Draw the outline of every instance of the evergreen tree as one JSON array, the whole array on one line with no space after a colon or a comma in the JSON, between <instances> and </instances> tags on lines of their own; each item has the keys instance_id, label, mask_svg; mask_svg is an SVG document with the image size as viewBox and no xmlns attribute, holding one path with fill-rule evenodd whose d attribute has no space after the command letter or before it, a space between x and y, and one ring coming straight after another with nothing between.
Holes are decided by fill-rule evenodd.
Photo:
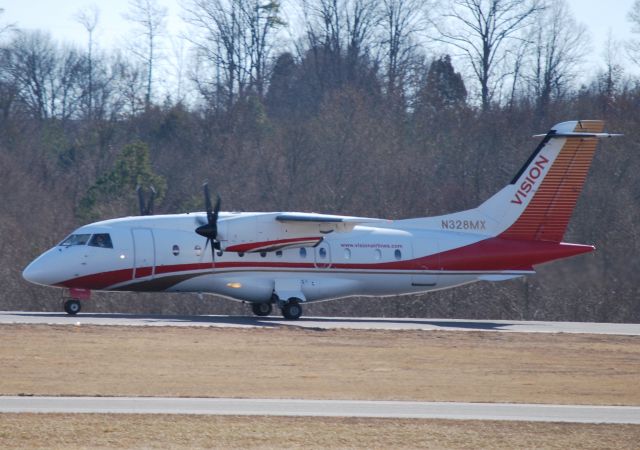
<instances>
[{"instance_id":1,"label":"evergreen tree","mask_svg":"<svg viewBox=\"0 0 640 450\"><path fill-rule=\"evenodd\" d=\"M417 108L432 113L436 113L443 110L460 107L466 105L467 92L461 74L454 70L449 54L432 61L430 66L423 86L418 95L418 103Z\"/></svg>"},{"instance_id":2,"label":"evergreen tree","mask_svg":"<svg viewBox=\"0 0 640 450\"><path fill-rule=\"evenodd\" d=\"M135 197L135 191L138 186L148 187L153 186L157 193L156 200L161 201L167 188L165 178L155 173L151 166L149 158L149 150L148 145L140 141L136 141L124 147L121 153L116 160L112 170L98 178L81 200L76 213L81 219L92 220L109 215L118 215L125 211L130 213L134 211L134 207L137 203Z\"/></svg>"}]
</instances>

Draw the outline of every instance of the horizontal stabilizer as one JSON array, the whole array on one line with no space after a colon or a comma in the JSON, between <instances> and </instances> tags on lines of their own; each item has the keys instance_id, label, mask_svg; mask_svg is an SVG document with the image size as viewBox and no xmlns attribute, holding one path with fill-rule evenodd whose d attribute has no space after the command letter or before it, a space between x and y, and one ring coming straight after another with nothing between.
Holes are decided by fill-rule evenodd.
<instances>
[{"instance_id":1,"label":"horizontal stabilizer","mask_svg":"<svg viewBox=\"0 0 640 450\"><path fill-rule=\"evenodd\" d=\"M537 138L543 137L556 138L576 137L589 138L593 137L598 138L605 138L618 137L623 136L623 134L617 133L599 133L577 132L562 132L560 133L554 132L546 134L539 134L531 136Z\"/></svg>"}]
</instances>

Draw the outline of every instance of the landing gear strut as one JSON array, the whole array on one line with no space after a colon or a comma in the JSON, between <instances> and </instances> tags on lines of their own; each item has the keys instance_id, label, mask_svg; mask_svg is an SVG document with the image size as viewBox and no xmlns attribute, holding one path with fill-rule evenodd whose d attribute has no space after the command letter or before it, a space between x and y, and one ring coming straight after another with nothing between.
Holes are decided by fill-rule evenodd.
<instances>
[{"instance_id":1,"label":"landing gear strut","mask_svg":"<svg viewBox=\"0 0 640 450\"><path fill-rule=\"evenodd\" d=\"M267 316L271 314L272 310L272 306L270 302L263 302L259 303L252 303L251 306L253 313L258 316Z\"/></svg>"},{"instance_id":2,"label":"landing gear strut","mask_svg":"<svg viewBox=\"0 0 640 450\"><path fill-rule=\"evenodd\" d=\"M290 320L297 320L301 317L302 313L302 308L299 303L298 299L292 298L286 303L281 307L282 314L285 319Z\"/></svg>"},{"instance_id":3,"label":"landing gear strut","mask_svg":"<svg viewBox=\"0 0 640 450\"><path fill-rule=\"evenodd\" d=\"M64 307L65 312L70 315L75 315L80 312L81 308L80 300L89 300L91 296L91 290L82 288L70 288L67 292L66 289L63 293Z\"/></svg>"},{"instance_id":4,"label":"landing gear strut","mask_svg":"<svg viewBox=\"0 0 640 450\"><path fill-rule=\"evenodd\" d=\"M64 302L64 309L67 314L72 315L76 315L81 309L81 305L79 300L73 299L69 299Z\"/></svg>"}]
</instances>

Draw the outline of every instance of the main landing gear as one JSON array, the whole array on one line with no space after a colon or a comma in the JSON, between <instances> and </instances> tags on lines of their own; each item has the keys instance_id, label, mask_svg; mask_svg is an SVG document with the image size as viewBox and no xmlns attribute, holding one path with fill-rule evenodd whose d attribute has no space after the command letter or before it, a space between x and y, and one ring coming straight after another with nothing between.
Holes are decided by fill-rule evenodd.
<instances>
[{"instance_id":1,"label":"main landing gear","mask_svg":"<svg viewBox=\"0 0 640 450\"><path fill-rule=\"evenodd\" d=\"M80 312L81 308L81 305L79 300L73 299L69 299L64 302L64 309L67 314L71 315L75 315Z\"/></svg>"},{"instance_id":2,"label":"main landing gear","mask_svg":"<svg viewBox=\"0 0 640 450\"><path fill-rule=\"evenodd\" d=\"M269 301L265 302L253 303L251 304L252 312L257 316L265 317L271 314L273 309L272 304L276 303L281 310L283 317L288 320L296 320L300 318L302 314L302 307L300 304L300 299L293 297L286 301L282 301L275 296Z\"/></svg>"},{"instance_id":3,"label":"main landing gear","mask_svg":"<svg viewBox=\"0 0 640 450\"><path fill-rule=\"evenodd\" d=\"M267 316L271 314L272 310L272 306L271 302L263 302L259 303L252 303L251 307L254 314L258 316Z\"/></svg>"},{"instance_id":4,"label":"main landing gear","mask_svg":"<svg viewBox=\"0 0 640 450\"><path fill-rule=\"evenodd\" d=\"M299 303L298 299L292 298L281 307L282 314L285 319L290 320L297 320L301 317L302 313L302 308Z\"/></svg>"}]
</instances>

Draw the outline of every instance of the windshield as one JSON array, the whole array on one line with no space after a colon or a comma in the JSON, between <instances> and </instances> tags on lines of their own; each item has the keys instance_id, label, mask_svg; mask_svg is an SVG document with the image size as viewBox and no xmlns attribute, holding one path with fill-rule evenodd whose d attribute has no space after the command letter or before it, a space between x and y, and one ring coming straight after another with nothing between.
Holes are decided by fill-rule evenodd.
<instances>
[{"instance_id":1,"label":"windshield","mask_svg":"<svg viewBox=\"0 0 640 450\"><path fill-rule=\"evenodd\" d=\"M91 235L92 234L72 234L59 244L61 246L87 245L86 244L89 239Z\"/></svg>"}]
</instances>

